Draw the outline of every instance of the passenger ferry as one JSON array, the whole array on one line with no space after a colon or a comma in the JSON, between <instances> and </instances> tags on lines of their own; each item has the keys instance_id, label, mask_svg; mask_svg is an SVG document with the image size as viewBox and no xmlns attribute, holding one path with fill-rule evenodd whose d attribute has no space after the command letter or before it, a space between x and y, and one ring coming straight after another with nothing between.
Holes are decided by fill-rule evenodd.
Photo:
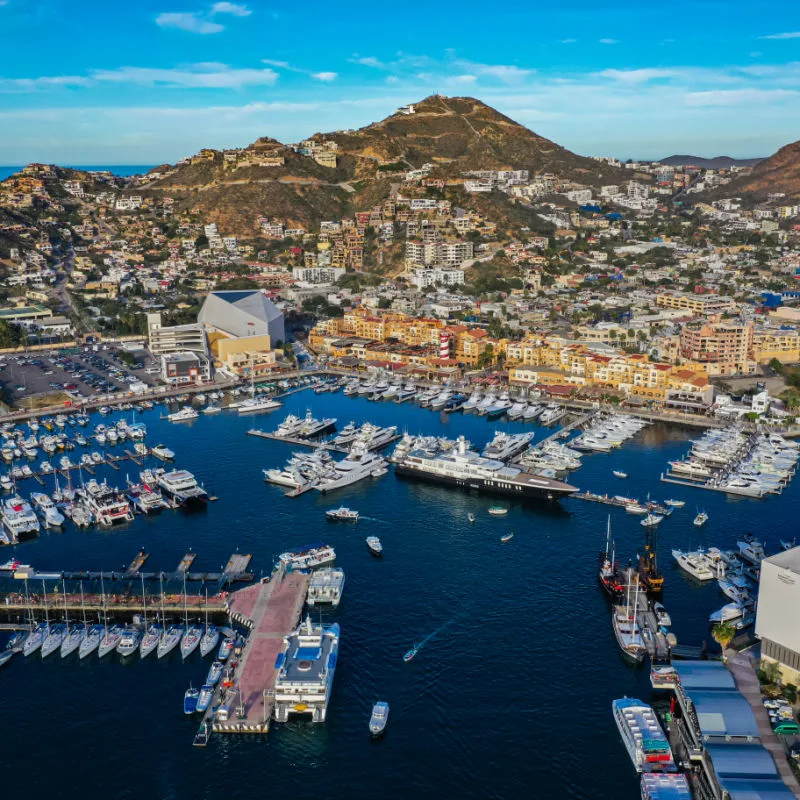
<instances>
[{"instance_id":1,"label":"passenger ferry","mask_svg":"<svg viewBox=\"0 0 800 800\"><path fill-rule=\"evenodd\" d=\"M133 520L133 513L127 500L115 489L108 486L106 482L99 483L95 480L91 480L79 491L84 500L87 510L98 524L104 527L111 527L117 524L122 524Z\"/></svg>"},{"instance_id":2,"label":"passenger ferry","mask_svg":"<svg viewBox=\"0 0 800 800\"><path fill-rule=\"evenodd\" d=\"M282 553L279 557L279 561L285 568L298 569L315 569L333 563L336 557L334 548L329 545L322 543L318 543L300 549L295 551L289 551Z\"/></svg>"},{"instance_id":3,"label":"passenger ferry","mask_svg":"<svg viewBox=\"0 0 800 800\"><path fill-rule=\"evenodd\" d=\"M274 718L280 722L286 722L291 714L310 714L313 722L325 722L336 667L340 632L339 625L313 625L309 615L296 631L285 637L282 650L278 655L275 664L276 668Z\"/></svg>"},{"instance_id":4,"label":"passenger ferry","mask_svg":"<svg viewBox=\"0 0 800 800\"><path fill-rule=\"evenodd\" d=\"M638 772L675 772L676 768L669 742L652 708L640 700L626 697L612 701L612 711L623 742L630 756L634 766Z\"/></svg>"},{"instance_id":5,"label":"passenger ferry","mask_svg":"<svg viewBox=\"0 0 800 800\"><path fill-rule=\"evenodd\" d=\"M644 773L641 778L641 794L642 800L691 800L692 794L686 776L678 773Z\"/></svg>"}]
</instances>

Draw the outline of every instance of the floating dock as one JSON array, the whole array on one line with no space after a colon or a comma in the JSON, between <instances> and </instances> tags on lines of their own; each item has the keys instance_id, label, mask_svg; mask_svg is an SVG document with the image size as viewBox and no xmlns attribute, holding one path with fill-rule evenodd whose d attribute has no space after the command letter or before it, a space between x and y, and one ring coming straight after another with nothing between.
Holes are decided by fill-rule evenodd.
<instances>
[{"instance_id":1,"label":"floating dock","mask_svg":"<svg viewBox=\"0 0 800 800\"><path fill-rule=\"evenodd\" d=\"M345 454L349 450L338 446L329 441L315 440L298 437L286 436L282 436L272 432L269 432L258 429L249 429L246 434L253 436L295 445Z\"/></svg>"},{"instance_id":2,"label":"floating dock","mask_svg":"<svg viewBox=\"0 0 800 800\"><path fill-rule=\"evenodd\" d=\"M233 689L220 688L205 719L213 732L243 734L268 732L274 704L274 686L277 673L275 666L276 659L283 647L283 638L297 628L306 597L310 576L303 573L286 573L281 570L273 574L272 580L239 590L228 598L230 619L250 629L250 633L236 668ZM227 715L219 715L220 707L227 709Z\"/></svg>"}]
</instances>

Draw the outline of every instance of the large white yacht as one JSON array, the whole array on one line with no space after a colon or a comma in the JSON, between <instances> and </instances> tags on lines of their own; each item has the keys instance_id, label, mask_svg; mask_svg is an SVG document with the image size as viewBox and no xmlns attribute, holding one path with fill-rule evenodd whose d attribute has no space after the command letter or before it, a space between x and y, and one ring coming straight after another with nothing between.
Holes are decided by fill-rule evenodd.
<instances>
[{"instance_id":1,"label":"large white yacht","mask_svg":"<svg viewBox=\"0 0 800 800\"><path fill-rule=\"evenodd\" d=\"M40 523L30 504L18 495L13 495L4 501L2 507L2 523L4 528L8 533L12 543L39 533L40 529Z\"/></svg>"},{"instance_id":2,"label":"large white yacht","mask_svg":"<svg viewBox=\"0 0 800 800\"><path fill-rule=\"evenodd\" d=\"M464 489L520 497L556 499L575 493L577 488L553 479L528 473L516 467L506 466L503 462L482 457L476 452L468 449L468 442L460 436L454 446L446 450L418 448L395 460L395 470L398 475L416 478L432 482L449 484Z\"/></svg>"},{"instance_id":3,"label":"large white yacht","mask_svg":"<svg viewBox=\"0 0 800 800\"><path fill-rule=\"evenodd\" d=\"M46 527L55 528L61 527L65 521L64 517L47 494L35 492L31 494L31 501L36 507Z\"/></svg>"},{"instance_id":4,"label":"large white yacht","mask_svg":"<svg viewBox=\"0 0 800 800\"><path fill-rule=\"evenodd\" d=\"M281 723L287 721L290 714L310 714L313 722L325 722L337 661L340 630L338 624L326 625L315 625L308 616L297 630L284 639L283 647L275 662L276 667L274 718Z\"/></svg>"},{"instance_id":5,"label":"large white yacht","mask_svg":"<svg viewBox=\"0 0 800 800\"><path fill-rule=\"evenodd\" d=\"M265 395L259 397L249 398L243 401L238 407L238 411L239 415L271 410L281 407L281 402L273 399Z\"/></svg>"},{"instance_id":6,"label":"large white yacht","mask_svg":"<svg viewBox=\"0 0 800 800\"><path fill-rule=\"evenodd\" d=\"M83 498L87 509L98 524L104 527L110 527L114 525L132 521L133 513L130 505L123 495L115 489L109 486L104 482L100 483L93 479L89 482L79 491Z\"/></svg>"},{"instance_id":7,"label":"large white yacht","mask_svg":"<svg viewBox=\"0 0 800 800\"><path fill-rule=\"evenodd\" d=\"M364 445L357 442L352 446L351 451L346 458L334 464L332 477L319 481L316 487L320 492L325 493L350 485L370 476L377 476L385 473L388 461L367 449Z\"/></svg>"},{"instance_id":8,"label":"large white yacht","mask_svg":"<svg viewBox=\"0 0 800 800\"><path fill-rule=\"evenodd\" d=\"M178 411L168 414L169 421L174 422L189 421L198 418L199 414L196 410L189 406L185 406Z\"/></svg>"},{"instance_id":9,"label":"large white yacht","mask_svg":"<svg viewBox=\"0 0 800 800\"><path fill-rule=\"evenodd\" d=\"M209 495L198 483L193 474L186 470L177 470L161 473L158 478L158 485L164 493L174 504L181 505L206 504Z\"/></svg>"},{"instance_id":10,"label":"large white yacht","mask_svg":"<svg viewBox=\"0 0 800 800\"><path fill-rule=\"evenodd\" d=\"M676 768L668 740L652 708L640 700L626 697L612 701L612 711L623 742L637 772L674 772Z\"/></svg>"},{"instance_id":11,"label":"large white yacht","mask_svg":"<svg viewBox=\"0 0 800 800\"><path fill-rule=\"evenodd\" d=\"M717 562L706 554L704 550L700 549L688 552L675 549L671 552L680 567L691 576L700 581L710 581L724 576L724 565L721 561Z\"/></svg>"}]
</instances>

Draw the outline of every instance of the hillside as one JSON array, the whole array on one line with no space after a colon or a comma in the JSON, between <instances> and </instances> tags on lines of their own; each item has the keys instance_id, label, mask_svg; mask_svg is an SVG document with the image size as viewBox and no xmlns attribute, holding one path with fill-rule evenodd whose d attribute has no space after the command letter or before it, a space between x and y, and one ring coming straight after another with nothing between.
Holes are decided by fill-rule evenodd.
<instances>
[{"instance_id":1,"label":"hillside","mask_svg":"<svg viewBox=\"0 0 800 800\"><path fill-rule=\"evenodd\" d=\"M668 166L678 167L693 166L705 169L729 169L732 167L752 167L766 159L763 158L737 159L727 156L719 156L711 158L706 158L688 155L674 155L663 159L659 159L658 163Z\"/></svg>"},{"instance_id":2,"label":"hillside","mask_svg":"<svg viewBox=\"0 0 800 800\"><path fill-rule=\"evenodd\" d=\"M321 220L342 217L388 198L393 181L377 167L396 164L400 170L420 167L428 162L437 165L432 176L455 177L468 170L503 169L526 169L532 174L550 173L585 184L623 182L630 174L593 159L582 157L538 135L476 99L432 96L415 105L415 114L395 114L358 130L314 134L309 140L316 146L334 142L337 167L323 166L308 155L303 155L273 139L264 136L240 152L234 165L221 152L204 151L188 163L169 168L172 174L134 191L144 194L173 196L179 208L199 208L204 218L218 223L223 230L245 237L254 235L258 216L282 218L290 225L313 229ZM480 201L488 214L495 205L500 218L507 218L512 204L507 196L494 192Z\"/></svg>"},{"instance_id":3,"label":"hillside","mask_svg":"<svg viewBox=\"0 0 800 800\"><path fill-rule=\"evenodd\" d=\"M787 200L800 201L800 140L783 147L772 156L756 165L749 174L737 179L725 187L725 196L742 195L753 201L762 201L771 193L784 193Z\"/></svg>"}]
</instances>

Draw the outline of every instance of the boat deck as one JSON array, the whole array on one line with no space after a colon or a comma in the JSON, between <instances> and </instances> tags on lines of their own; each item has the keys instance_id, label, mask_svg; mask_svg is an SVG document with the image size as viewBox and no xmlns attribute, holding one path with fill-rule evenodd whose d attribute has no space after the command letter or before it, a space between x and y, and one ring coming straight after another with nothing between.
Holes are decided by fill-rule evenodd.
<instances>
[{"instance_id":1,"label":"boat deck","mask_svg":"<svg viewBox=\"0 0 800 800\"><path fill-rule=\"evenodd\" d=\"M268 731L274 703L275 661L282 649L284 637L296 628L304 605L310 576L303 573L285 573L279 570L271 581L243 589L230 596L229 601L231 619L250 628L251 632L236 669L235 683L237 688L236 697L229 701L233 712L229 721L212 723L212 731L220 733L264 733ZM220 702L215 699L212 708Z\"/></svg>"}]
</instances>

